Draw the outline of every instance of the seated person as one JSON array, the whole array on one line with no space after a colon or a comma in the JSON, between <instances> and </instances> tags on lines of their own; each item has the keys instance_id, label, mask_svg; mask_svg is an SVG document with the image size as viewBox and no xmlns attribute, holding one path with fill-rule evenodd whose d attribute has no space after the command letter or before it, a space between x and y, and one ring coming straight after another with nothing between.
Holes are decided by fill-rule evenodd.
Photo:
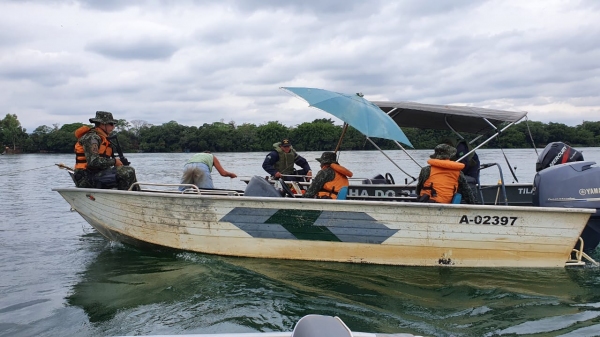
<instances>
[{"instance_id":1,"label":"seated person","mask_svg":"<svg viewBox=\"0 0 600 337\"><path fill-rule=\"evenodd\" d=\"M350 170L338 164L335 152L324 152L321 157L315 159L321 163L321 169L315 177L304 195L305 198L312 198L337 199L337 195L341 188L349 185L348 177L352 177L354 175Z\"/></svg>"},{"instance_id":2,"label":"seated person","mask_svg":"<svg viewBox=\"0 0 600 337\"><path fill-rule=\"evenodd\" d=\"M225 177L236 178L236 174L228 171L223 168L216 156L210 153L210 151L205 151L202 153L198 153L191 157L184 166L184 169L181 180L181 184L194 184L200 189L214 189L214 185L212 179L211 174L213 167L216 168L220 175ZM178 190L182 191L187 188L181 185Z\"/></svg>"},{"instance_id":3,"label":"seated person","mask_svg":"<svg viewBox=\"0 0 600 337\"><path fill-rule=\"evenodd\" d=\"M283 139L282 141L272 145L276 148L267 155L262 165L263 169L273 177L278 178L278 179L286 175L306 175L308 180L312 175L312 171L306 159L295 152L289 139ZM301 177L289 177L284 180L302 181ZM300 170L296 170L294 165L299 165L302 169Z\"/></svg>"},{"instance_id":4,"label":"seated person","mask_svg":"<svg viewBox=\"0 0 600 337\"><path fill-rule=\"evenodd\" d=\"M440 144L435 147L434 153L428 161L429 166L422 167L416 188L416 192L419 197L418 201L424 202L451 203L455 193L460 193L465 203L473 204L475 199L462 171L464 164L452 161L449 159L457 153L455 148L446 144Z\"/></svg>"},{"instance_id":5,"label":"seated person","mask_svg":"<svg viewBox=\"0 0 600 337\"><path fill-rule=\"evenodd\" d=\"M79 128L75 131L75 135L78 139L74 147L76 158L76 163L74 169L74 178L77 187L84 188L117 188L121 190L128 190L132 184L137 181L135 171L133 167L127 166L128 162L123 163L119 158L115 158L113 150L114 145L111 142L108 137L114 129L117 122L113 117L112 113L103 111L97 111L95 118L89 118L90 123L94 123L94 127L91 128L85 125ZM132 190L139 190L139 186L136 185Z\"/></svg>"},{"instance_id":6,"label":"seated person","mask_svg":"<svg viewBox=\"0 0 600 337\"><path fill-rule=\"evenodd\" d=\"M478 156L476 152L473 152L459 162L462 162L465 166L462 170L467 180L470 184L475 184L477 181L479 175L480 163ZM456 148L456 154L449 160L455 161L463 156L473 149L471 146L465 139L448 138L441 142L441 143L449 145Z\"/></svg>"}]
</instances>

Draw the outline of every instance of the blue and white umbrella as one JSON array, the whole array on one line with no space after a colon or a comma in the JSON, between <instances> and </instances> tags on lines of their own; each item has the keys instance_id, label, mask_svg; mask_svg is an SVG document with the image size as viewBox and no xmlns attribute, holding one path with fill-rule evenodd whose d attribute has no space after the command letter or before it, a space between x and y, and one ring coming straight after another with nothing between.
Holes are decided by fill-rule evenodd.
<instances>
[{"instance_id":1,"label":"blue and white umbrella","mask_svg":"<svg viewBox=\"0 0 600 337\"><path fill-rule=\"evenodd\" d=\"M365 99L357 94L349 95L316 88L296 87L281 87L308 102L309 106L317 108L335 116L356 129L366 136L394 140L414 148L404 133L391 117L390 117L376 105Z\"/></svg>"}]
</instances>

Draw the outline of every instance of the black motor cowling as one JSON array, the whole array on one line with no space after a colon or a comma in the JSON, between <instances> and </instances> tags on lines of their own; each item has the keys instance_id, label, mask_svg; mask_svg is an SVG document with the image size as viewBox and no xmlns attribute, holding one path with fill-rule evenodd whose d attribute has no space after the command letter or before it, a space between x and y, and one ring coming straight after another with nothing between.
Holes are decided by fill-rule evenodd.
<instances>
[{"instance_id":1,"label":"black motor cowling","mask_svg":"<svg viewBox=\"0 0 600 337\"><path fill-rule=\"evenodd\" d=\"M243 196L268 197L282 197L281 193L270 183L266 179L262 177L257 176L253 176L248 183Z\"/></svg>"},{"instance_id":2,"label":"black motor cowling","mask_svg":"<svg viewBox=\"0 0 600 337\"><path fill-rule=\"evenodd\" d=\"M579 208L591 208L596 209L596 213L592 215L581 236L584 241L584 250L589 253L596 248L600 242L600 167L594 166L597 163L589 161L578 161L550 167L543 170L537 173L534 179L532 197L533 206L554 207Z\"/></svg>"},{"instance_id":3,"label":"black motor cowling","mask_svg":"<svg viewBox=\"0 0 600 337\"><path fill-rule=\"evenodd\" d=\"M366 179L362 180L362 183L365 184L387 184L386 179L383 175L379 174L370 179Z\"/></svg>"},{"instance_id":4,"label":"black motor cowling","mask_svg":"<svg viewBox=\"0 0 600 337\"><path fill-rule=\"evenodd\" d=\"M562 164L570 162L582 161L584 160L583 156L581 152L561 142L552 142L547 145L539 156L536 163L536 172L538 172L549 167L559 164Z\"/></svg>"}]
</instances>

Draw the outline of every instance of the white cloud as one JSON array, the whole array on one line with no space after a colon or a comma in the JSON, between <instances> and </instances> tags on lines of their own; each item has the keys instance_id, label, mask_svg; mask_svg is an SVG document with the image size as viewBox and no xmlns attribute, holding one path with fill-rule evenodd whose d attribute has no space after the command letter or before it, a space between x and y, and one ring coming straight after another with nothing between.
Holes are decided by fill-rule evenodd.
<instances>
[{"instance_id":1,"label":"white cloud","mask_svg":"<svg viewBox=\"0 0 600 337\"><path fill-rule=\"evenodd\" d=\"M276 120L290 126L330 116L279 90L280 86L310 86L348 93L363 92L367 99L469 105L492 108L529 111L530 120L578 125L584 120L598 120L600 79L599 6L596 1L446 1L442 2L313 0L300 2L227 0L218 2L194 0L171 2L157 0L117 1L0 1L0 107L4 112L16 114L24 127L31 131L41 125L86 122L98 110L112 111L117 118L145 120L155 125L173 120L185 125L200 125L222 120L258 124Z\"/></svg>"}]
</instances>

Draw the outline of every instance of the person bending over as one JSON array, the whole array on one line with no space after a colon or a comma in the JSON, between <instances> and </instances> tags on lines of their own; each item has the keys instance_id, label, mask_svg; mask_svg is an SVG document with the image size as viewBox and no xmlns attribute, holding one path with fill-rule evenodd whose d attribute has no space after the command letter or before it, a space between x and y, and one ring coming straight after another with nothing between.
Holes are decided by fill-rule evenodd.
<instances>
[{"instance_id":1,"label":"person bending over","mask_svg":"<svg viewBox=\"0 0 600 337\"><path fill-rule=\"evenodd\" d=\"M204 151L203 153L197 153L190 158L184 166L184 169L181 180L181 184L193 184L202 189L214 189L213 181L211 176L212 168L216 168L220 175L225 177L236 178L236 174L225 170L220 163L216 156L215 156L208 151ZM182 191L187 188L181 185L178 190Z\"/></svg>"}]
</instances>

